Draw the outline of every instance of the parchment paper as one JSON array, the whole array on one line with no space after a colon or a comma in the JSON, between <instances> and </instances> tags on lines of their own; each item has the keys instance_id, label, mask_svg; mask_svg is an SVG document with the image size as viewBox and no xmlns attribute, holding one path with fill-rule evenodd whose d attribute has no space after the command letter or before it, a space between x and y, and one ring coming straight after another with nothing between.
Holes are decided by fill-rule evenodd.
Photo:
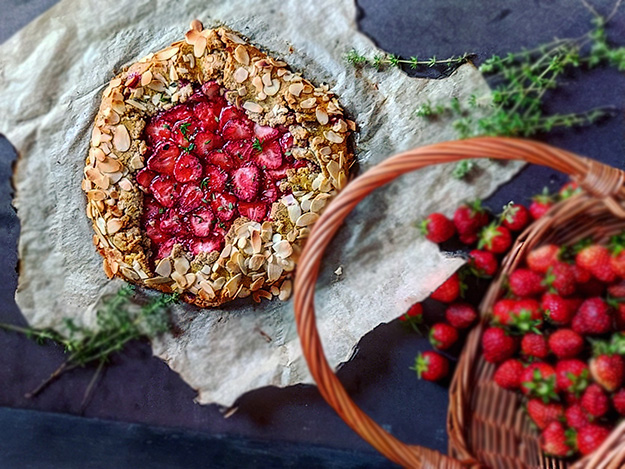
<instances>
[{"instance_id":1,"label":"parchment paper","mask_svg":"<svg viewBox=\"0 0 625 469\"><path fill-rule=\"evenodd\" d=\"M328 82L359 127L356 145L360 173L397 151L431 142L455 138L448 122L428 123L412 114L420 104L487 92L487 85L472 65L465 65L446 80L411 79L400 71L356 70L343 59L349 49L374 52L374 44L356 29L356 9L352 1L319 0L306 2L282 0L252 1L105 1L64 0L0 47L0 127L21 154L15 173L16 202L22 230L19 244L20 276L16 299L28 321L36 327L60 327L61 318L71 316L85 322L93 321L93 306L102 294L116 290L121 282L107 282L91 242L92 232L84 213L85 202L80 185L90 130L102 90L115 70L182 37L191 19L198 17L207 26L223 23L239 31L317 83ZM518 166L482 162L481 175L470 184L450 178L451 167L437 167L406 176L365 200L349 219L330 249L318 286L317 305L319 329L329 361L335 366L349 359L361 337L376 326L400 316L412 302L422 299L462 264L462 260L443 257L435 246L419 237L414 221L435 210L450 214L460 200L486 196L515 172ZM202 310L184 305L174 309L183 332L178 338L167 336L153 342L154 353L162 358L198 392L198 402L230 405L245 391L268 385L284 386L311 381L296 334L291 302L274 301L256 305L244 300L219 310ZM342 275L333 273L341 266Z\"/></svg>"}]
</instances>

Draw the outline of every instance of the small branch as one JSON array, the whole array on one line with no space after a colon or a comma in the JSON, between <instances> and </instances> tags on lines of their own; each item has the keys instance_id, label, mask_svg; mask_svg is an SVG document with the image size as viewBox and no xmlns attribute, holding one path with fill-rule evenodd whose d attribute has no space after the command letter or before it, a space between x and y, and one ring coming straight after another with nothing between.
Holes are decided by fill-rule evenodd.
<instances>
[{"instance_id":1,"label":"small branch","mask_svg":"<svg viewBox=\"0 0 625 469\"><path fill-rule=\"evenodd\" d=\"M94 388L96 382L102 371L105 362L102 359L99 364L90 381L85 391L81 404L80 409L80 414L84 413L90 397Z\"/></svg>"},{"instance_id":2,"label":"small branch","mask_svg":"<svg viewBox=\"0 0 625 469\"><path fill-rule=\"evenodd\" d=\"M24 395L29 399L34 397L40 393L44 389L60 376L64 373L73 369L78 365L69 365L69 361L65 361L47 378L36 388L32 391Z\"/></svg>"}]
</instances>

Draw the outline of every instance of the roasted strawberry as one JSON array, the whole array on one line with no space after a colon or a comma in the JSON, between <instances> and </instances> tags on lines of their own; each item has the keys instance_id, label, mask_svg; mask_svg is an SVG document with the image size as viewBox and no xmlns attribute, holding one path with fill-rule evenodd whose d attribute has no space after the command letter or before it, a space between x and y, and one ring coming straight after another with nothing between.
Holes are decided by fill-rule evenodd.
<instances>
[{"instance_id":1,"label":"roasted strawberry","mask_svg":"<svg viewBox=\"0 0 625 469\"><path fill-rule=\"evenodd\" d=\"M165 207L173 207L176 200L176 184L169 176L157 176L150 185L150 191L161 205Z\"/></svg>"},{"instance_id":2,"label":"roasted strawberry","mask_svg":"<svg viewBox=\"0 0 625 469\"><path fill-rule=\"evenodd\" d=\"M512 357L517 352L518 344L517 339L509 335L502 328L496 327L489 327L484 332L481 339L482 347L485 360L491 363L500 363Z\"/></svg>"},{"instance_id":3,"label":"roasted strawberry","mask_svg":"<svg viewBox=\"0 0 625 469\"><path fill-rule=\"evenodd\" d=\"M275 169L279 168L282 164L283 159L282 156L282 151L278 142L274 141L262 145L262 149L254 155L254 159L257 163L262 169Z\"/></svg>"},{"instance_id":4,"label":"roasted strawberry","mask_svg":"<svg viewBox=\"0 0 625 469\"><path fill-rule=\"evenodd\" d=\"M605 426L597 424L589 424L578 431L576 440L578 449L582 455L587 455L591 453L603 443L611 433L611 429Z\"/></svg>"},{"instance_id":5,"label":"roasted strawberry","mask_svg":"<svg viewBox=\"0 0 625 469\"><path fill-rule=\"evenodd\" d=\"M423 220L420 225L420 231L427 239L435 243L441 243L450 239L455 233L455 228L452 222L444 215L440 213L432 213Z\"/></svg>"},{"instance_id":6,"label":"roasted strawberry","mask_svg":"<svg viewBox=\"0 0 625 469\"><path fill-rule=\"evenodd\" d=\"M263 144L270 141L274 140L280 137L280 131L274 127L266 126L262 126L258 124L255 124L253 129L255 137Z\"/></svg>"},{"instance_id":7,"label":"roasted strawberry","mask_svg":"<svg viewBox=\"0 0 625 469\"><path fill-rule=\"evenodd\" d=\"M202 199L204 198L204 194L198 185L192 183L188 183L183 186L180 192L180 196L177 204L177 208L180 213L187 213L192 211L199 207L202 203Z\"/></svg>"},{"instance_id":8,"label":"roasted strawberry","mask_svg":"<svg viewBox=\"0 0 625 469\"><path fill-rule=\"evenodd\" d=\"M446 377L449 371L449 361L441 355L433 351L428 351L421 353L417 356L414 367L412 369L416 371L419 378L429 381L438 381Z\"/></svg>"},{"instance_id":9,"label":"roasted strawberry","mask_svg":"<svg viewBox=\"0 0 625 469\"><path fill-rule=\"evenodd\" d=\"M480 234L480 240L477 247L496 254L501 254L506 252L510 248L512 240L510 232L506 227L491 224L483 229Z\"/></svg>"},{"instance_id":10,"label":"roasted strawberry","mask_svg":"<svg viewBox=\"0 0 625 469\"><path fill-rule=\"evenodd\" d=\"M199 237L206 237L210 235L212 231L213 224L215 220L215 217L211 210L207 208L201 208L196 211L188 215L191 229L194 234Z\"/></svg>"},{"instance_id":11,"label":"roasted strawberry","mask_svg":"<svg viewBox=\"0 0 625 469\"><path fill-rule=\"evenodd\" d=\"M195 136L194 143L194 147L193 151L199 156L205 158L214 150L221 148L223 144L223 141L220 136L214 133L205 131L199 133Z\"/></svg>"},{"instance_id":12,"label":"roasted strawberry","mask_svg":"<svg viewBox=\"0 0 625 469\"><path fill-rule=\"evenodd\" d=\"M234 193L240 200L248 202L252 201L256 198L259 189L261 176L257 167L253 164L249 164L236 169L232 174L232 181L234 188Z\"/></svg>"},{"instance_id":13,"label":"roasted strawberry","mask_svg":"<svg viewBox=\"0 0 625 469\"><path fill-rule=\"evenodd\" d=\"M456 343L458 339L458 332L454 327L444 323L435 323L431 328L429 334L429 339L432 346L440 350L446 350Z\"/></svg>"},{"instance_id":14,"label":"roasted strawberry","mask_svg":"<svg viewBox=\"0 0 625 469\"><path fill-rule=\"evenodd\" d=\"M544 429L549 424L563 419L564 415L564 409L562 405L558 403L546 403L541 399L533 398L528 401L527 406L527 410L530 417L540 430Z\"/></svg>"},{"instance_id":15,"label":"roasted strawberry","mask_svg":"<svg viewBox=\"0 0 625 469\"><path fill-rule=\"evenodd\" d=\"M200 102L195 105L193 109L193 113L198 120L200 120L200 125L202 129L213 134L219 130L219 115L221 111L221 107L209 102ZM196 141L199 140L196 136Z\"/></svg>"},{"instance_id":16,"label":"roasted strawberry","mask_svg":"<svg viewBox=\"0 0 625 469\"><path fill-rule=\"evenodd\" d=\"M177 122L173 125L172 130L172 140L180 147L184 149L192 149L191 145L195 135L198 130L198 122L194 119L188 119L186 120Z\"/></svg>"},{"instance_id":17,"label":"roasted strawberry","mask_svg":"<svg viewBox=\"0 0 625 469\"><path fill-rule=\"evenodd\" d=\"M549 347L558 358L562 359L573 358L581 354L584 348L584 340L582 336L570 329L558 329L550 335L548 341Z\"/></svg>"},{"instance_id":18,"label":"roasted strawberry","mask_svg":"<svg viewBox=\"0 0 625 469\"><path fill-rule=\"evenodd\" d=\"M497 259L493 253L487 251L475 249L469 252L469 265L473 274L478 277L492 277L496 272L499 266Z\"/></svg>"},{"instance_id":19,"label":"roasted strawberry","mask_svg":"<svg viewBox=\"0 0 625 469\"><path fill-rule=\"evenodd\" d=\"M219 84L215 81L208 81L202 84L201 89L202 93L207 97L212 100L214 100L220 96L220 92L221 88Z\"/></svg>"},{"instance_id":20,"label":"roasted strawberry","mask_svg":"<svg viewBox=\"0 0 625 469\"><path fill-rule=\"evenodd\" d=\"M148 189L152 181L156 177L156 173L146 168L138 171L135 177L136 180L144 189Z\"/></svg>"},{"instance_id":21,"label":"roasted strawberry","mask_svg":"<svg viewBox=\"0 0 625 469\"><path fill-rule=\"evenodd\" d=\"M224 145L223 149L227 153L232 157L233 165L238 166L246 162L250 161L254 152L252 144L247 140L239 140L237 141L230 141ZM285 170L289 168L285 168Z\"/></svg>"},{"instance_id":22,"label":"roasted strawberry","mask_svg":"<svg viewBox=\"0 0 625 469\"><path fill-rule=\"evenodd\" d=\"M251 220L259 222L263 220L267 212L267 204L260 202L239 202L238 208L240 215L250 219Z\"/></svg>"},{"instance_id":23,"label":"roasted strawberry","mask_svg":"<svg viewBox=\"0 0 625 469\"><path fill-rule=\"evenodd\" d=\"M166 141L157 147L154 154L149 157L147 164L148 168L158 173L169 175L173 175L176 160L181 152L173 142Z\"/></svg>"},{"instance_id":24,"label":"roasted strawberry","mask_svg":"<svg viewBox=\"0 0 625 469\"><path fill-rule=\"evenodd\" d=\"M177 181L183 183L199 180L202 176L202 166L198 158L195 156L184 151L176 160L174 168L174 176Z\"/></svg>"},{"instance_id":25,"label":"roasted strawberry","mask_svg":"<svg viewBox=\"0 0 625 469\"><path fill-rule=\"evenodd\" d=\"M200 185L201 188L211 193L219 193L224 191L226 186L227 181L229 176L227 172L217 166L213 165L207 164L204 171L205 177L201 180Z\"/></svg>"},{"instance_id":26,"label":"roasted strawberry","mask_svg":"<svg viewBox=\"0 0 625 469\"><path fill-rule=\"evenodd\" d=\"M569 440L564 427L559 421L553 421L547 425L541 434L540 439L541 449L547 454L562 458L571 455L574 448L569 444Z\"/></svg>"},{"instance_id":27,"label":"roasted strawberry","mask_svg":"<svg viewBox=\"0 0 625 469\"><path fill-rule=\"evenodd\" d=\"M153 144L160 141L166 140L171 138L171 125L166 120L160 119L156 119L156 120L147 125L145 129L145 135L148 141L148 143Z\"/></svg>"},{"instance_id":28,"label":"roasted strawberry","mask_svg":"<svg viewBox=\"0 0 625 469\"><path fill-rule=\"evenodd\" d=\"M199 238L192 241L191 246L191 250L195 256L202 253L209 253L215 251L221 251L223 244L223 237L221 240L217 237L209 237L207 238Z\"/></svg>"},{"instance_id":29,"label":"roasted strawberry","mask_svg":"<svg viewBox=\"0 0 625 469\"><path fill-rule=\"evenodd\" d=\"M180 242L176 238L171 238L157 245L157 252L155 255L156 260L161 259L170 255L175 244Z\"/></svg>"},{"instance_id":30,"label":"roasted strawberry","mask_svg":"<svg viewBox=\"0 0 625 469\"><path fill-rule=\"evenodd\" d=\"M530 215L526 207L520 204L515 204L511 202L504 207L504 211L501 215L501 220L504 227L514 232L523 230L529 223L530 219Z\"/></svg>"},{"instance_id":31,"label":"roasted strawberry","mask_svg":"<svg viewBox=\"0 0 625 469\"><path fill-rule=\"evenodd\" d=\"M246 140L250 139L254 137L253 128L251 123L249 120L237 119L231 119L224 125L221 132L224 139L229 140Z\"/></svg>"},{"instance_id":32,"label":"roasted strawberry","mask_svg":"<svg viewBox=\"0 0 625 469\"><path fill-rule=\"evenodd\" d=\"M463 286L459 276L457 272L451 276L433 292L431 293L430 298L446 303L450 303L456 300L461 293Z\"/></svg>"},{"instance_id":33,"label":"roasted strawberry","mask_svg":"<svg viewBox=\"0 0 625 469\"><path fill-rule=\"evenodd\" d=\"M223 170L227 172L231 171L237 167L238 165L230 154L220 149L210 152L206 158L209 163L218 167Z\"/></svg>"},{"instance_id":34,"label":"roasted strawberry","mask_svg":"<svg viewBox=\"0 0 625 469\"><path fill-rule=\"evenodd\" d=\"M558 259L560 247L554 244L547 244L532 250L526 257L526 262L531 271L545 274L547 271Z\"/></svg>"},{"instance_id":35,"label":"roasted strawberry","mask_svg":"<svg viewBox=\"0 0 625 469\"><path fill-rule=\"evenodd\" d=\"M520 268L514 271L509 275L508 282L511 291L514 295L522 297L532 296L544 292L544 287L542 284L542 277L538 274L528 269Z\"/></svg>"},{"instance_id":36,"label":"roasted strawberry","mask_svg":"<svg viewBox=\"0 0 625 469\"><path fill-rule=\"evenodd\" d=\"M579 396L585 390L588 385L589 379L589 374L588 367L585 362L577 359L568 359L558 361L556 365L556 386L559 391L566 393L570 393Z\"/></svg>"},{"instance_id":37,"label":"roasted strawberry","mask_svg":"<svg viewBox=\"0 0 625 469\"><path fill-rule=\"evenodd\" d=\"M446 320L454 327L460 329L464 329L471 326L477 318L477 313L475 309L472 305L465 303L453 303L446 308L445 315Z\"/></svg>"},{"instance_id":38,"label":"roasted strawberry","mask_svg":"<svg viewBox=\"0 0 625 469\"><path fill-rule=\"evenodd\" d=\"M500 364L493 377L494 381L501 387L508 390L517 390L520 385L521 376L524 370L523 364L518 359L509 359Z\"/></svg>"},{"instance_id":39,"label":"roasted strawberry","mask_svg":"<svg viewBox=\"0 0 625 469\"><path fill-rule=\"evenodd\" d=\"M211 202L211 207L213 212L219 219L223 221L227 221L231 220L235 217L237 209L237 198L231 194L223 193L221 194L213 194Z\"/></svg>"},{"instance_id":40,"label":"roasted strawberry","mask_svg":"<svg viewBox=\"0 0 625 469\"><path fill-rule=\"evenodd\" d=\"M183 224L182 218L180 216L174 209L168 209L162 216L160 219L159 227L162 232L166 233L170 236L183 234L186 230Z\"/></svg>"},{"instance_id":41,"label":"roasted strawberry","mask_svg":"<svg viewBox=\"0 0 625 469\"><path fill-rule=\"evenodd\" d=\"M604 390L597 384L592 383L588 386L582 396L581 403L584 410L590 415L594 417L601 417L609 411L610 407L610 402L608 397Z\"/></svg>"},{"instance_id":42,"label":"roasted strawberry","mask_svg":"<svg viewBox=\"0 0 625 469\"><path fill-rule=\"evenodd\" d=\"M521 353L527 357L539 359L545 359L549 353L549 349L545 337L541 334L532 333L528 333L523 336L521 343Z\"/></svg>"},{"instance_id":43,"label":"roasted strawberry","mask_svg":"<svg viewBox=\"0 0 625 469\"><path fill-rule=\"evenodd\" d=\"M230 106L226 106L222 108L219 118L220 130L222 130L229 121L233 120L243 120L246 118L245 113L235 106L231 105ZM251 134L248 138L252 138Z\"/></svg>"}]
</instances>

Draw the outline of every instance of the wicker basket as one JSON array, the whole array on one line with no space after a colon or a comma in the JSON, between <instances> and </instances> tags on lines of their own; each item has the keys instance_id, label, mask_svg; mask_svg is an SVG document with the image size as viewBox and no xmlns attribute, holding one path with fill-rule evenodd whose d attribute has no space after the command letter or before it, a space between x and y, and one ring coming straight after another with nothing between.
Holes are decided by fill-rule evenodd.
<instances>
[{"instance_id":1,"label":"wicker basket","mask_svg":"<svg viewBox=\"0 0 625 469\"><path fill-rule=\"evenodd\" d=\"M490 380L495 368L483 360L479 352L480 337L492 305L497 298L502 276L495 280L483 302L481 323L469 334L450 388L450 406L448 416L450 456L418 446L403 443L381 428L352 401L327 362L315 324L314 291L324 251L348 214L368 194L403 174L429 165L452 162L467 158L492 158L506 160L520 160L549 167L569 175L585 189L584 193L557 205L545 216L522 233L504 261L502 270L504 274L514 268L528 250L542 242L554 241L569 242L591 234L600 240L625 229L625 211L621 205L625 197L625 173L600 163L536 142L503 138L478 138L467 140L435 144L402 153L388 159L354 180L341 192L316 223L300 259L295 283L294 306L299 336L311 372L323 397L352 429L389 459L405 467L426 468L493 467L509 469L527 467L566 468L566 463L542 455L535 433L520 408L520 401L516 394L499 388ZM597 451L571 466L575 468L625 468L625 424L621 424Z\"/></svg>"}]
</instances>

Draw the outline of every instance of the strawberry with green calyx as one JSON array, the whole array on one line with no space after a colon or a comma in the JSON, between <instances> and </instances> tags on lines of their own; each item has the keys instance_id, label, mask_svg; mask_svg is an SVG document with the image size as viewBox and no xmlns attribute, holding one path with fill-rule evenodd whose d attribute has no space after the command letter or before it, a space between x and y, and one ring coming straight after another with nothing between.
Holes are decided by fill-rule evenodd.
<instances>
[{"instance_id":1,"label":"strawberry with green calyx","mask_svg":"<svg viewBox=\"0 0 625 469\"><path fill-rule=\"evenodd\" d=\"M599 335L607 333L612 330L612 319L613 311L605 301L599 297L593 297L585 300L580 306L571 323L571 328L576 332L582 335Z\"/></svg>"},{"instance_id":2,"label":"strawberry with green calyx","mask_svg":"<svg viewBox=\"0 0 625 469\"><path fill-rule=\"evenodd\" d=\"M547 244L532 250L526 257L526 262L531 271L544 274L558 259L561 247L554 244Z\"/></svg>"},{"instance_id":3,"label":"strawberry with green calyx","mask_svg":"<svg viewBox=\"0 0 625 469\"><path fill-rule=\"evenodd\" d=\"M460 240L466 244L471 244L477 239L476 237L480 229L488 223L489 216L485 209L481 206L481 201L478 199L471 203L463 204L454 211L453 221L460 238ZM474 240L468 243L464 241L471 241L472 238Z\"/></svg>"},{"instance_id":4,"label":"strawberry with green calyx","mask_svg":"<svg viewBox=\"0 0 625 469\"><path fill-rule=\"evenodd\" d=\"M586 363L577 359L565 359L557 362L555 370L556 370L556 387L558 391L572 394L578 397L583 393L588 386L589 382L589 371Z\"/></svg>"},{"instance_id":5,"label":"strawberry with green calyx","mask_svg":"<svg viewBox=\"0 0 625 469\"><path fill-rule=\"evenodd\" d=\"M521 343L521 353L529 358L538 359L545 359L549 353L549 349L545 338L542 334L528 333L523 336Z\"/></svg>"},{"instance_id":6,"label":"strawberry with green calyx","mask_svg":"<svg viewBox=\"0 0 625 469\"><path fill-rule=\"evenodd\" d=\"M570 329L558 329L549 336L548 343L550 350L560 359L568 359L573 358L581 354L584 349L584 340L581 335Z\"/></svg>"},{"instance_id":7,"label":"strawberry with green calyx","mask_svg":"<svg viewBox=\"0 0 625 469\"><path fill-rule=\"evenodd\" d=\"M503 226L504 226L510 230L515 232L523 230L529 223L530 219L530 215L526 207L520 204L516 204L511 201L503 209L503 211L500 216L500 220Z\"/></svg>"},{"instance_id":8,"label":"strawberry with green calyx","mask_svg":"<svg viewBox=\"0 0 625 469\"><path fill-rule=\"evenodd\" d=\"M565 200L569 198L582 192L582 190L576 182L570 181L562 186L558 192L558 196L560 200Z\"/></svg>"},{"instance_id":9,"label":"strawberry with green calyx","mask_svg":"<svg viewBox=\"0 0 625 469\"><path fill-rule=\"evenodd\" d=\"M553 421L547 425L541 434L540 439L540 444L543 451L547 454L562 458L572 455L575 449L575 442L576 437L575 433L565 429L561 422Z\"/></svg>"},{"instance_id":10,"label":"strawberry with green calyx","mask_svg":"<svg viewBox=\"0 0 625 469\"><path fill-rule=\"evenodd\" d=\"M578 431L582 428L590 424L590 420L588 414L584 410L580 403L574 403L567 407L565 411L565 419L568 426Z\"/></svg>"},{"instance_id":11,"label":"strawberry with green calyx","mask_svg":"<svg viewBox=\"0 0 625 469\"><path fill-rule=\"evenodd\" d=\"M576 310L571 303L571 302L555 293L546 292L541 298L541 306L547 319L553 324L560 326L568 325L574 317Z\"/></svg>"},{"instance_id":12,"label":"strawberry with green calyx","mask_svg":"<svg viewBox=\"0 0 625 469\"><path fill-rule=\"evenodd\" d=\"M434 351L428 351L421 353L416 357L414 366L409 369L416 371L419 379L423 379L429 381L437 381L441 380L447 376L449 371L449 363L448 359Z\"/></svg>"},{"instance_id":13,"label":"strawberry with green calyx","mask_svg":"<svg viewBox=\"0 0 625 469\"><path fill-rule=\"evenodd\" d=\"M423 327L424 329L423 320L424 322L423 313L423 308L421 303L416 303L410 307L406 313L405 313L399 318L402 323L410 328L419 334L423 335L424 332Z\"/></svg>"},{"instance_id":14,"label":"strawberry with green calyx","mask_svg":"<svg viewBox=\"0 0 625 469\"><path fill-rule=\"evenodd\" d=\"M616 235L611 238L609 246L610 251L612 255L610 259L610 266L613 272L618 276L625 279L625 233L621 233L620 235Z\"/></svg>"},{"instance_id":15,"label":"strawberry with green calyx","mask_svg":"<svg viewBox=\"0 0 625 469\"><path fill-rule=\"evenodd\" d=\"M533 219L536 220L540 218L553 206L554 202L554 198L549 193L548 188L545 187L542 193L533 197L529 209L529 211Z\"/></svg>"},{"instance_id":16,"label":"strawberry with green calyx","mask_svg":"<svg viewBox=\"0 0 625 469\"><path fill-rule=\"evenodd\" d=\"M444 303L453 303L459 296L463 296L466 286L462 280L459 273L456 272L451 276L433 292L430 295L431 298Z\"/></svg>"},{"instance_id":17,"label":"strawberry with green calyx","mask_svg":"<svg viewBox=\"0 0 625 469\"><path fill-rule=\"evenodd\" d=\"M496 384L505 389L510 390L515 390L519 389L521 377L525 367L521 361L517 359L508 359L499 365L495 373L493 378Z\"/></svg>"},{"instance_id":18,"label":"strawberry with green calyx","mask_svg":"<svg viewBox=\"0 0 625 469\"><path fill-rule=\"evenodd\" d=\"M431 328L429 334L429 340L433 347L440 350L446 350L455 344L458 339L458 331L454 327L444 323L436 323Z\"/></svg>"},{"instance_id":19,"label":"strawberry with green calyx","mask_svg":"<svg viewBox=\"0 0 625 469\"><path fill-rule=\"evenodd\" d=\"M478 315L474 307L467 303L453 303L448 306L445 312L445 318L452 326L458 329L464 329L470 327L475 321Z\"/></svg>"},{"instance_id":20,"label":"strawberry with green calyx","mask_svg":"<svg viewBox=\"0 0 625 469\"><path fill-rule=\"evenodd\" d=\"M611 429L605 426L597 424L589 424L578 431L577 434L576 444L579 451L582 455L587 455L591 453L603 443L611 433Z\"/></svg>"},{"instance_id":21,"label":"strawberry with green calyx","mask_svg":"<svg viewBox=\"0 0 625 469\"><path fill-rule=\"evenodd\" d=\"M469 266L471 274L479 278L491 278L496 272L499 266L498 260L493 253L488 251L475 249L469 253Z\"/></svg>"},{"instance_id":22,"label":"strawberry with green calyx","mask_svg":"<svg viewBox=\"0 0 625 469\"><path fill-rule=\"evenodd\" d=\"M542 276L528 269L522 268L518 268L511 273L508 277L508 285L511 292L515 295L521 297L527 297L536 295L542 293L545 289L542 283Z\"/></svg>"},{"instance_id":23,"label":"strawberry with green calyx","mask_svg":"<svg viewBox=\"0 0 625 469\"><path fill-rule=\"evenodd\" d=\"M572 266L564 262L556 261L548 269L543 280L543 284L550 292L558 294L562 296L569 296L576 292L576 286L574 274Z\"/></svg>"},{"instance_id":24,"label":"strawberry with green calyx","mask_svg":"<svg viewBox=\"0 0 625 469\"><path fill-rule=\"evenodd\" d=\"M442 243L450 239L455 233L455 227L451 220L450 220L444 215L440 213L431 213L419 224L421 233L429 240L435 243Z\"/></svg>"},{"instance_id":25,"label":"strawberry with green calyx","mask_svg":"<svg viewBox=\"0 0 625 469\"><path fill-rule=\"evenodd\" d=\"M594 383L588 386L582 396L581 405L586 412L593 417L599 418L606 414L610 408L610 401L607 394L605 392L598 384Z\"/></svg>"},{"instance_id":26,"label":"strawberry with green calyx","mask_svg":"<svg viewBox=\"0 0 625 469\"><path fill-rule=\"evenodd\" d=\"M512 323L512 319L511 315L514 310L514 307L517 300L506 298L498 300L493 307L493 323L504 326L510 325Z\"/></svg>"},{"instance_id":27,"label":"strawberry with green calyx","mask_svg":"<svg viewBox=\"0 0 625 469\"><path fill-rule=\"evenodd\" d=\"M500 363L511 358L516 352L518 348L518 340L514 337L508 334L504 329L497 327L489 327L484 332L481 339L482 347L485 360L491 363Z\"/></svg>"},{"instance_id":28,"label":"strawberry with green calyx","mask_svg":"<svg viewBox=\"0 0 625 469\"><path fill-rule=\"evenodd\" d=\"M625 361L621 355L615 354L613 349L610 344L604 341L593 341L593 356L589 363L590 372L595 382L599 384L604 389L609 392L614 392L622 386L625 378Z\"/></svg>"},{"instance_id":29,"label":"strawberry with green calyx","mask_svg":"<svg viewBox=\"0 0 625 469\"><path fill-rule=\"evenodd\" d=\"M508 228L499 225L495 223L493 223L483 228L480 233L478 247L480 249L484 249L495 254L502 254L509 250L512 242L512 237Z\"/></svg>"},{"instance_id":30,"label":"strawberry with green calyx","mask_svg":"<svg viewBox=\"0 0 625 469\"><path fill-rule=\"evenodd\" d=\"M539 429L543 429L552 422L559 421L564 418L564 407L559 403L546 403L542 401L542 399L533 398L528 401L526 409L530 417Z\"/></svg>"},{"instance_id":31,"label":"strawberry with green calyx","mask_svg":"<svg viewBox=\"0 0 625 469\"><path fill-rule=\"evenodd\" d=\"M625 388L622 388L614 394L613 393L612 400L612 404L614 408L620 415L625 416Z\"/></svg>"},{"instance_id":32,"label":"strawberry with green calyx","mask_svg":"<svg viewBox=\"0 0 625 469\"><path fill-rule=\"evenodd\" d=\"M523 334L527 333L531 331L537 334L541 334L540 330L543 324L543 314L537 301L531 298L526 298L515 301L511 311L509 325L514 327Z\"/></svg>"},{"instance_id":33,"label":"strawberry with green calyx","mask_svg":"<svg viewBox=\"0 0 625 469\"><path fill-rule=\"evenodd\" d=\"M597 279L605 283L611 283L616 279L616 275L611 267L611 254L607 247L593 243L592 245L585 247L578 252L575 258L575 263L579 266L589 271Z\"/></svg>"},{"instance_id":34,"label":"strawberry with green calyx","mask_svg":"<svg viewBox=\"0 0 625 469\"><path fill-rule=\"evenodd\" d=\"M533 397L541 398L545 403L553 400L558 400L558 396L556 390L556 373L554 368L550 365L544 362L534 362L527 366L521 376L521 380L520 389L523 394Z\"/></svg>"}]
</instances>

